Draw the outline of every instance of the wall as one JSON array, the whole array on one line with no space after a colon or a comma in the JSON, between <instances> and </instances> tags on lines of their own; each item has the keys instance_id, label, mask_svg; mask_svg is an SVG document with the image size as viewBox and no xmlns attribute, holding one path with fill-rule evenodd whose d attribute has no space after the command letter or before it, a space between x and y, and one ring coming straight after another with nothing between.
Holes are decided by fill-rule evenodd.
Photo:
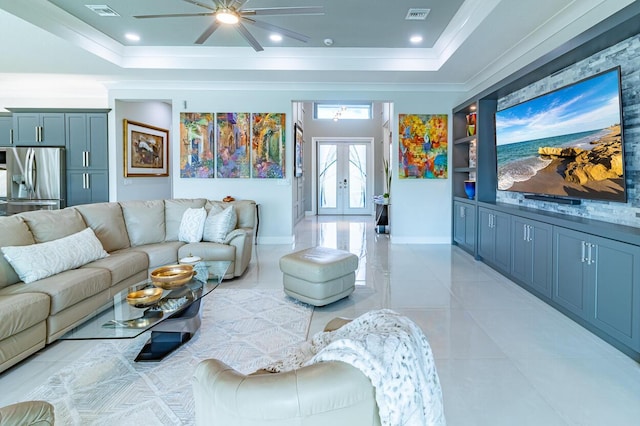
<instances>
[{"instance_id":1,"label":"wall","mask_svg":"<svg viewBox=\"0 0 640 426\"><path fill-rule=\"evenodd\" d=\"M147 200L172 198L171 177L124 177L123 164L124 139L123 130L123 120L133 121L168 130L172 136L172 108L169 103L157 101L116 101L113 113L115 120L111 120L110 126L116 133L109 131L112 135L111 142L115 141L115 146L111 143L110 152L115 154L115 159L110 164L117 164L110 170L110 199L122 200L149 199ZM170 153L169 159L175 154ZM170 166L169 173L173 171Z\"/></svg>"},{"instance_id":2,"label":"wall","mask_svg":"<svg viewBox=\"0 0 640 426\"><path fill-rule=\"evenodd\" d=\"M287 177L283 179L183 179L179 177L179 135L172 131L170 161L172 196L176 198L187 197L203 197L217 199L230 195L240 199L254 199L260 206L260 226L258 240L260 244L280 244L293 242L292 192L293 154L293 141L292 102L302 99L341 101L368 99L375 102L388 101L394 103L394 110L400 113L435 114L448 113L454 107L453 100L458 96L451 92L355 91L329 85L323 90L294 89L276 84L228 84L221 86L214 83L203 83L197 89L192 85L176 83L170 89L166 86L135 88L130 84L120 89L116 84L109 90L109 106L115 110L126 106L124 101L166 100L174 106L171 117L172 125L166 128L179 129L179 112L224 112L228 111L267 112L282 112L287 114L286 144L286 163ZM444 180L393 180L393 202L391 215L392 243L450 243L450 179ZM114 200L124 183L116 177L122 174L122 159L114 152L110 159L112 186L116 192L111 195ZM114 125L110 137L110 150L122 142ZM394 150L394 161L397 161L397 130L392 126ZM137 198L147 198L146 192L136 191ZM311 141L307 134L309 126L308 121L305 125L305 140ZM123 118L118 110L115 119Z\"/></svg>"},{"instance_id":3,"label":"wall","mask_svg":"<svg viewBox=\"0 0 640 426\"><path fill-rule=\"evenodd\" d=\"M524 199L522 194L502 191L497 192L497 201L571 215L638 227L640 227L640 188L638 184L640 177L640 94L638 90L640 83L640 35L637 35L605 49L563 70L498 100L498 109L500 110L606 70L617 66L621 66L624 141L627 196L627 203L583 200L581 205L573 206Z\"/></svg>"}]
</instances>

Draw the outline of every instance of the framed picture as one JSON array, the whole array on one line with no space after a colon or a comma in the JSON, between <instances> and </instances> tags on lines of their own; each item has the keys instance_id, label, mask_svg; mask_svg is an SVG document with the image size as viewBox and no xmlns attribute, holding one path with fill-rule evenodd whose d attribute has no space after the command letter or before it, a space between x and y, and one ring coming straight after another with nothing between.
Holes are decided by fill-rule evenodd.
<instances>
[{"instance_id":1,"label":"framed picture","mask_svg":"<svg viewBox=\"0 0 640 426\"><path fill-rule=\"evenodd\" d=\"M180 166L180 178L214 178L214 113L180 112L180 156L179 160Z\"/></svg>"},{"instance_id":2,"label":"framed picture","mask_svg":"<svg viewBox=\"0 0 640 426\"><path fill-rule=\"evenodd\" d=\"M160 177L169 175L168 164L168 152L169 132L167 130L125 119L123 120L124 136L124 147L123 151L124 157L124 177Z\"/></svg>"},{"instance_id":3,"label":"framed picture","mask_svg":"<svg viewBox=\"0 0 640 426\"><path fill-rule=\"evenodd\" d=\"M285 134L286 113L251 113L251 122L252 166L252 178L285 178L285 147L286 145Z\"/></svg>"},{"instance_id":4,"label":"framed picture","mask_svg":"<svg viewBox=\"0 0 640 426\"><path fill-rule=\"evenodd\" d=\"M294 167L295 177L301 177L303 174L303 147L304 143L303 136L303 129L299 124L295 124L295 144L294 163Z\"/></svg>"},{"instance_id":5,"label":"framed picture","mask_svg":"<svg viewBox=\"0 0 640 426\"><path fill-rule=\"evenodd\" d=\"M411 178L424 179L446 179L448 174L447 166L448 160L448 137L447 128L448 116L444 114L429 115L413 114L399 114L399 179Z\"/></svg>"}]
</instances>

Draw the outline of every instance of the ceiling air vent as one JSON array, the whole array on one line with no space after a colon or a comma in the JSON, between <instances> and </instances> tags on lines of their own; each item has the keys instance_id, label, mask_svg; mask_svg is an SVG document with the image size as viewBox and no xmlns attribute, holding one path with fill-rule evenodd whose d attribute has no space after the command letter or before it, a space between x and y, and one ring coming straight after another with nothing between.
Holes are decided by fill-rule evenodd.
<instances>
[{"instance_id":1,"label":"ceiling air vent","mask_svg":"<svg viewBox=\"0 0 640 426\"><path fill-rule=\"evenodd\" d=\"M430 11L430 9L424 8L410 8L407 13L405 20L425 20Z\"/></svg>"},{"instance_id":2,"label":"ceiling air vent","mask_svg":"<svg viewBox=\"0 0 640 426\"><path fill-rule=\"evenodd\" d=\"M117 12L107 5L84 5L88 8L97 14L102 17L115 17L120 16Z\"/></svg>"}]
</instances>

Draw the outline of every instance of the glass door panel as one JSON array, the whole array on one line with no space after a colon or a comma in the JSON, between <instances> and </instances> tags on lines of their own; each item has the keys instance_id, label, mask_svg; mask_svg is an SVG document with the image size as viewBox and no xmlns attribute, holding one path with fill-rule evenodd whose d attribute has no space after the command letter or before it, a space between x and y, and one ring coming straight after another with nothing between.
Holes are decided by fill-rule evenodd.
<instances>
[{"instance_id":1,"label":"glass door panel","mask_svg":"<svg viewBox=\"0 0 640 426\"><path fill-rule=\"evenodd\" d=\"M351 215L371 214L368 199L368 167L369 143L337 142L319 142L318 147L318 214Z\"/></svg>"}]
</instances>

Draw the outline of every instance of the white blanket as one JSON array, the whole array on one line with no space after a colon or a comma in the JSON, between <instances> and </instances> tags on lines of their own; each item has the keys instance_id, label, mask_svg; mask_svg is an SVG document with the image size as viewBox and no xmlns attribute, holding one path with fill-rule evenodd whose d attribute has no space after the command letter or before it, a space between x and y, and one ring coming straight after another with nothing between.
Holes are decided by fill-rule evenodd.
<instances>
[{"instance_id":1,"label":"white blanket","mask_svg":"<svg viewBox=\"0 0 640 426\"><path fill-rule=\"evenodd\" d=\"M391 310L385 309L366 313L335 331L317 333L311 340L304 343L283 360L270 365L265 369L276 372L288 371L323 361L339 361L347 363L357 368L370 379L376 390L376 398L382 425L397 426L445 425L442 393L431 349L425 336L417 325L407 318Z\"/></svg>"}]
</instances>

